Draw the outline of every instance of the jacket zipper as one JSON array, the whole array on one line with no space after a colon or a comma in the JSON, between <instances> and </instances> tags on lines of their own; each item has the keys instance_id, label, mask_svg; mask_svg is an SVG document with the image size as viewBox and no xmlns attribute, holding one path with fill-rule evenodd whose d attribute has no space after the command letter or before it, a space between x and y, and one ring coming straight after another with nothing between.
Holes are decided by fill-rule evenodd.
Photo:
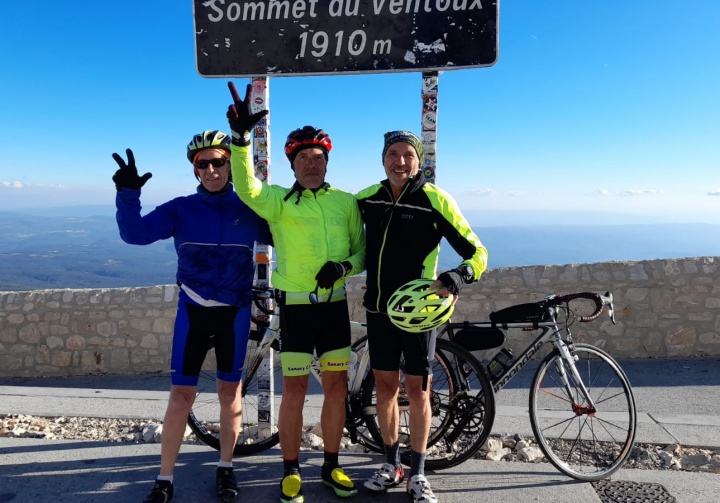
<instances>
[{"instance_id":1,"label":"jacket zipper","mask_svg":"<svg viewBox=\"0 0 720 503\"><path fill-rule=\"evenodd\" d=\"M388 232L394 213L395 208L401 199L408 187L409 183L406 183L397 201L394 201L391 188L389 189L383 185L386 191L388 191L392 205L391 214L383 234L382 244L378 260L378 271L376 281L377 281L378 289L376 304L376 309L379 313L384 311L380 309L380 302L382 289L380 281L381 275L381 266Z\"/></svg>"}]
</instances>

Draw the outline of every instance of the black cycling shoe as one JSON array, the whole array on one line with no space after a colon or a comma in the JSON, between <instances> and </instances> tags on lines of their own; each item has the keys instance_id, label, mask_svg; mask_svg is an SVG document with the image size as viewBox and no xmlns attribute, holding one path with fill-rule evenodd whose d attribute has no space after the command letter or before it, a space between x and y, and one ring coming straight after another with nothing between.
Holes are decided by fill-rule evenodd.
<instances>
[{"instance_id":1,"label":"black cycling shoe","mask_svg":"<svg viewBox=\"0 0 720 503\"><path fill-rule=\"evenodd\" d=\"M150 493L143 501L143 503L165 503L170 502L173 497L173 483L165 480L156 480L154 485Z\"/></svg>"},{"instance_id":2,"label":"black cycling shoe","mask_svg":"<svg viewBox=\"0 0 720 503\"><path fill-rule=\"evenodd\" d=\"M234 501L238 494L238 485L232 468L218 467L216 473L216 484L218 497L224 502L230 502Z\"/></svg>"}]
</instances>

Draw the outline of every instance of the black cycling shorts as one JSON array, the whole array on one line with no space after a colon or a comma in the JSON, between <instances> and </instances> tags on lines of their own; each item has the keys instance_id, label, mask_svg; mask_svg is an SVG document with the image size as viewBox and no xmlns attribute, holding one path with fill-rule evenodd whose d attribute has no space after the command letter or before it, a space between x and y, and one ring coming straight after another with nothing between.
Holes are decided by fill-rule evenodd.
<instances>
[{"instance_id":1,"label":"black cycling shorts","mask_svg":"<svg viewBox=\"0 0 720 503\"><path fill-rule=\"evenodd\" d=\"M314 350L324 371L347 371L350 357L351 333L347 299L337 301L318 304L281 304L280 341L281 357L283 361L283 375L288 376L307 375Z\"/></svg>"},{"instance_id":2,"label":"black cycling shorts","mask_svg":"<svg viewBox=\"0 0 720 503\"><path fill-rule=\"evenodd\" d=\"M371 364L372 368L377 370L396 371L400 369L401 356L404 356L404 370L407 375L422 376L428 375L431 367L430 362L434 357L436 330L419 333L412 333L401 330L392 324L387 314L367 311L367 330Z\"/></svg>"}]
</instances>

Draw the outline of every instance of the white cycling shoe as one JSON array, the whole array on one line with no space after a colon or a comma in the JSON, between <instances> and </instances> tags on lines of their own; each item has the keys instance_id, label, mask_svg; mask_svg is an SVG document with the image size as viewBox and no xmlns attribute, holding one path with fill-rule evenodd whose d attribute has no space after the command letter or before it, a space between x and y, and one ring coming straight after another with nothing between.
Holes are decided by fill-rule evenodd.
<instances>
[{"instance_id":1,"label":"white cycling shoe","mask_svg":"<svg viewBox=\"0 0 720 503\"><path fill-rule=\"evenodd\" d=\"M437 503L437 499L430 486L425 476L421 474L417 474L408 479L407 486L407 493L413 497L415 503Z\"/></svg>"}]
</instances>

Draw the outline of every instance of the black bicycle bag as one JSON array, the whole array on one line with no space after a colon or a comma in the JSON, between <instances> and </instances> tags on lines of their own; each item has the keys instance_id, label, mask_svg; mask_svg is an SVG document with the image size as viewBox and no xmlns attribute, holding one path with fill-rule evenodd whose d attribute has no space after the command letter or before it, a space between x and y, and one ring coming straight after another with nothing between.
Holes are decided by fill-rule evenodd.
<instances>
[{"instance_id":1,"label":"black bicycle bag","mask_svg":"<svg viewBox=\"0 0 720 503\"><path fill-rule=\"evenodd\" d=\"M549 318L548 310L545 302L538 302L534 303L525 303L507 307L498 311L491 312L489 318L493 325L502 325L510 323L531 323L535 325L540 322L547 321Z\"/></svg>"},{"instance_id":2,"label":"black bicycle bag","mask_svg":"<svg viewBox=\"0 0 720 503\"><path fill-rule=\"evenodd\" d=\"M469 326L458 331L454 336L452 340L469 351L477 351L495 348L503 345L505 341L505 335L499 328L479 327L475 327Z\"/></svg>"}]
</instances>

